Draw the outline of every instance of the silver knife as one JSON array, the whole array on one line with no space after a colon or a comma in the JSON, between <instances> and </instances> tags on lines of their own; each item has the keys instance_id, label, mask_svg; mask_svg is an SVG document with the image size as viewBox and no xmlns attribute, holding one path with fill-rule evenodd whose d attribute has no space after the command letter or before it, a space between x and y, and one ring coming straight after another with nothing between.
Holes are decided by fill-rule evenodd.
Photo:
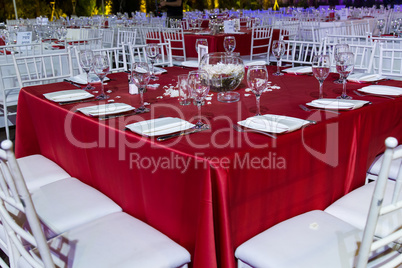
<instances>
[{"instance_id":1,"label":"silver knife","mask_svg":"<svg viewBox=\"0 0 402 268\"><path fill-rule=\"evenodd\" d=\"M70 84L79 88L82 88L82 86L72 81L65 79L62 81L66 82L70 83Z\"/></svg>"},{"instance_id":2,"label":"silver knife","mask_svg":"<svg viewBox=\"0 0 402 268\"><path fill-rule=\"evenodd\" d=\"M176 137L190 134L200 132L207 129L194 129L190 131L184 131L172 134L161 136L160 136L155 140L159 141L163 141Z\"/></svg>"}]
</instances>

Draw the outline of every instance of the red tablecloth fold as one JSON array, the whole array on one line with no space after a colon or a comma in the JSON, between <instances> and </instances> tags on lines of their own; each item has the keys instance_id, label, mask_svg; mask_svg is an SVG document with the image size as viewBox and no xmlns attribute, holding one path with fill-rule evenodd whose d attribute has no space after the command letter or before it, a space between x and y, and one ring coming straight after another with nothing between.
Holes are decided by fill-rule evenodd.
<instances>
[{"instance_id":1,"label":"red tablecloth fold","mask_svg":"<svg viewBox=\"0 0 402 268\"><path fill-rule=\"evenodd\" d=\"M318 94L318 82L310 75L270 77L273 85L279 87L263 94L261 98L262 113L285 115L317 121L317 124L289 133L279 135L276 140L259 134L235 132L231 125L255 114L255 96L245 90L245 80L240 87L241 101L236 103L221 103L216 100L216 92L202 108L203 119L211 125L211 130L161 142L135 134L124 128L127 124L164 116L180 117L191 122L196 122L197 111L194 105L180 106L177 99L163 95L166 88L176 84L178 74L190 71L182 68L173 67L156 82L161 84L157 90L149 90L145 94L145 101L150 103L151 113L102 121L75 112L78 107L95 105L96 102L62 106L44 99L43 93L71 89L71 84L65 83L28 87L21 90L18 106L16 133L16 153L18 157L40 153L58 163L70 174L95 187L116 201L126 212L155 227L189 250L192 257L192 267L203 268L225 267L236 268L234 253L236 247L255 235L279 222L312 209L323 209L340 197L364 183L366 171L374 157L384 149L384 139L391 135L402 141L402 97L394 100L371 96L359 97L350 91L364 85L348 83L347 87L352 98L369 100L373 103L356 110L342 111L340 115L321 111L304 112L298 105L312 101ZM138 107L139 95L128 95L127 73L109 74L110 80L106 86L112 99ZM333 98L341 94L341 86L331 82L338 76L332 73L323 84L326 97ZM384 81L379 84L400 86L400 82ZM270 75L276 68L269 67Z\"/></svg>"}]
</instances>

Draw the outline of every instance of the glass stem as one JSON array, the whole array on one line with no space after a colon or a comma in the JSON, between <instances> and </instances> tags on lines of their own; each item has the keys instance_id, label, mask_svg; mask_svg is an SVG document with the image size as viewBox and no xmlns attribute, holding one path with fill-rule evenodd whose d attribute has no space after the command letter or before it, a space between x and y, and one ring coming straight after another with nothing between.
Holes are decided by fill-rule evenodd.
<instances>
[{"instance_id":1,"label":"glass stem","mask_svg":"<svg viewBox=\"0 0 402 268\"><path fill-rule=\"evenodd\" d=\"M90 71L86 72L87 76L87 84L86 88L89 89L90 89L91 85L89 79L89 72Z\"/></svg>"},{"instance_id":2,"label":"glass stem","mask_svg":"<svg viewBox=\"0 0 402 268\"><path fill-rule=\"evenodd\" d=\"M152 60L151 62L152 68L152 76L155 76L154 69L154 62L156 61Z\"/></svg>"},{"instance_id":3,"label":"glass stem","mask_svg":"<svg viewBox=\"0 0 402 268\"><path fill-rule=\"evenodd\" d=\"M344 76L343 81L343 87L342 98L346 98L347 97L346 90L346 79Z\"/></svg>"},{"instance_id":4,"label":"glass stem","mask_svg":"<svg viewBox=\"0 0 402 268\"><path fill-rule=\"evenodd\" d=\"M143 94L144 90L144 88L139 88L140 96L140 108L138 109L142 110L145 109L144 102Z\"/></svg>"},{"instance_id":5,"label":"glass stem","mask_svg":"<svg viewBox=\"0 0 402 268\"><path fill-rule=\"evenodd\" d=\"M261 115L260 108L260 96L262 95L256 95L256 99L257 113L256 115L258 116Z\"/></svg>"},{"instance_id":6,"label":"glass stem","mask_svg":"<svg viewBox=\"0 0 402 268\"><path fill-rule=\"evenodd\" d=\"M198 126L202 126L203 122L202 124L201 115L201 106L202 102L201 101L197 101L198 115L199 120L198 120L197 124Z\"/></svg>"},{"instance_id":7,"label":"glass stem","mask_svg":"<svg viewBox=\"0 0 402 268\"><path fill-rule=\"evenodd\" d=\"M105 95L104 90L103 78L102 80L101 78L101 94L99 95L104 96Z\"/></svg>"},{"instance_id":8,"label":"glass stem","mask_svg":"<svg viewBox=\"0 0 402 268\"><path fill-rule=\"evenodd\" d=\"M277 63L277 72L279 75L280 71L279 60Z\"/></svg>"},{"instance_id":9,"label":"glass stem","mask_svg":"<svg viewBox=\"0 0 402 268\"><path fill-rule=\"evenodd\" d=\"M322 99L323 97L323 81L319 81L319 99Z\"/></svg>"}]
</instances>

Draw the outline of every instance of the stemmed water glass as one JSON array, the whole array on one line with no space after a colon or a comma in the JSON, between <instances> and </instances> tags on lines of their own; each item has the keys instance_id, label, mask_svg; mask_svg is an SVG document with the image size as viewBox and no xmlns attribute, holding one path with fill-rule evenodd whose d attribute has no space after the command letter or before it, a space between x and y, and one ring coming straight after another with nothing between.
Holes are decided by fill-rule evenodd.
<instances>
[{"instance_id":1,"label":"stemmed water glass","mask_svg":"<svg viewBox=\"0 0 402 268\"><path fill-rule=\"evenodd\" d=\"M160 53L160 48L158 44L148 44L146 48L147 57L150 59L151 64L152 68L151 73L151 77L149 77L153 80L157 80L159 79L156 75L155 77L154 68L154 64L156 60Z\"/></svg>"},{"instance_id":2,"label":"stemmed water glass","mask_svg":"<svg viewBox=\"0 0 402 268\"><path fill-rule=\"evenodd\" d=\"M99 78L101 82L101 94L96 97L96 99L102 100L106 100L111 96L106 95L104 91L104 82L103 84L104 79L109 72L110 68L108 57L106 55L98 54L93 56L93 69L95 73Z\"/></svg>"},{"instance_id":3,"label":"stemmed water glass","mask_svg":"<svg viewBox=\"0 0 402 268\"><path fill-rule=\"evenodd\" d=\"M268 73L267 69L265 65L255 65L253 66L249 66L247 74L247 83L249 88L251 88L256 97L256 101L257 111L256 116L260 116L261 115L260 108L260 99L261 95L266 88L267 88L268 78Z\"/></svg>"},{"instance_id":4,"label":"stemmed water glass","mask_svg":"<svg viewBox=\"0 0 402 268\"><path fill-rule=\"evenodd\" d=\"M145 62L136 62L132 64L131 74L131 78L138 88L139 89L140 97L140 107L136 109L136 112L140 113L149 112L149 109L144 107L144 101L143 94L149 82L151 75L149 68L149 65Z\"/></svg>"},{"instance_id":5,"label":"stemmed water glass","mask_svg":"<svg viewBox=\"0 0 402 268\"><path fill-rule=\"evenodd\" d=\"M234 50L236 46L236 41L234 36L226 36L224 39L224 43L223 43L225 51L228 53L232 53Z\"/></svg>"},{"instance_id":6,"label":"stemmed water glass","mask_svg":"<svg viewBox=\"0 0 402 268\"><path fill-rule=\"evenodd\" d=\"M85 88L82 89L87 90L91 90L95 88L92 86L91 85L89 77L89 73L91 69L93 62L93 52L90 50L84 50L80 52L79 62L83 70L85 71L87 79L87 84Z\"/></svg>"},{"instance_id":7,"label":"stemmed water glass","mask_svg":"<svg viewBox=\"0 0 402 268\"><path fill-rule=\"evenodd\" d=\"M198 46L200 45L207 46L208 48L208 43L207 39L197 39L195 45L196 52L198 53Z\"/></svg>"},{"instance_id":8,"label":"stemmed water glass","mask_svg":"<svg viewBox=\"0 0 402 268\"><path fill-rule=\"evenodd\" d=\"M208 129L210 128L208 124L203 123L201 119L201 109L202 103L205 98L209 92L210 88L209 83L209 76L207 72L202 70L197 70L195 71L190 71L188 75L188 84L190 92L190 93L192 97L196 103L198 110L198 117L199 119L195 126L196 129Z\"/></svg>"},{"instance_id":9,"label":"stemmed water glass","mask_svg":"<svg viewBox=\"0 0 402 268\"><path fill-rule=\"evenodd\" d=\"M272 52L273 56L277 59L277 72L272 75L279 76L283 75L284 74L280 72L280 65L279 67L280 58L284 55L285 51L285 45L284 41L280 40L274 40L272 46Z\"/></svg>"},{"instance_id":10,"label":"stemmed water glass","mask_svg":"<svg viewBox=\"0 0 402 268\"><path fill-rule=\"evenodd\" d=\"M393 34L394 36L398 36L398 30L400 26L400 23L398 19L396 19L391 22L391 26L393 30Z\"/></svg>"},{"instance_id":11,"label":"stemmed water glass","mask_svg":"<svg viewBox=\"0 0 402 268\"><path fill-rule=\"evenodd\" d=\"M334 48L334 56L335 64L338 60L339 53L345 52L349 52L349 45L347 44L336 44ZM342 84L343 82L342 78L340 76L339 79L335 80L334 83L337 84Z\"/></svg>"},{"instance_id":12,"label":"stemmed water glass","mask_svg":"<svg viewBox=\"0 0 402 268\"><path fill-rule=\"evenodd\" d=\"M379 30L379 35L381 38L382 33L383 28L384 30L385 24L385 20L383 19L378 19L377 22L377 27Z\"/></svg>"},{"instance_id":13,"label":"stemmed water glass","mask_svg":"<svg viewBox=\"0 0 402 268\"><path fill-rule=\"evenodd\" d=\"M338 72L343 80L343 88L342 95L336 98L341 99L352 99L352 97L348 96L346 93L346 80L350 73L353 71L354 67L354 54L351 52L343 52L339 54L338 59L336 63L336 68Z\"/></svg>"},{"instance_id":14,"label":"stemmed water glass","mask_svg":"<svg viewBox=\"0 0 402 268\"><path fill-rule=\"evenodd\" d=\"M319 99L323 98L323 83L324 81L328 76L330 72L330 65L331 65L330 61L330 57L327 55L316 55L313 57L312 64L312 69L314 76L315 76L319 83Z\"/></svg>"}]
</instances>

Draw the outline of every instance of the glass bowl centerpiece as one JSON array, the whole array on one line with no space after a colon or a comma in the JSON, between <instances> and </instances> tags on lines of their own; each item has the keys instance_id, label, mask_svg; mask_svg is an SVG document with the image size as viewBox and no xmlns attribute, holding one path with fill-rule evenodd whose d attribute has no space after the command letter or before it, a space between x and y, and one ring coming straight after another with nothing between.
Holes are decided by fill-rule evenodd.
<instances>
[{"instance_id":1,"label":"glass bowl centerpiece","mask_svg":"<svg viewBox=\"0 0 402 268\"><path fill-rule=\"evenodd\" d=\"M210 90L215 92L219 92L217 97L218 101L225 102L237 102L240 98L240 94L237 92L231 92L239 86L243 79L245 73L245 69L243 61L236 53L215 52L206 54L202 58L200 64L199 69L204 70L209 74L210 80Z\"/></svg>"}]
</instances>

